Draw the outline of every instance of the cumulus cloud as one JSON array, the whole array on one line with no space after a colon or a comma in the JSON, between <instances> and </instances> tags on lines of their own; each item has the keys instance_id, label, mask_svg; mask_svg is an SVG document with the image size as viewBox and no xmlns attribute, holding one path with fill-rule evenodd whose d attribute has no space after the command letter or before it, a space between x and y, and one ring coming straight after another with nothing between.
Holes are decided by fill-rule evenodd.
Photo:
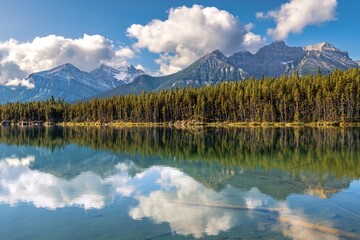
<instances>
[{"instance_id":1,"label":"cumulus cloud","mask_svg":"<svg viewBox=\"0 0 360 240\"><path fill-rule=\"evenodd\" d=\"M324 0L320 1L308 0L290 0L290 2L281 5L280 9L267 12L268 13L261 12L257 13L256 17L261 19L264 18L269 18L274 19L276 23L276 27L273 29L268 29L268 35L272 37L275 40L283 40L287 38L290 33L301 33L304 28L309 25L317 25L325 22L330 21L335 19L336 12L337 0Z\"/></svg>"},{"instance_id":2,"label":"cumulus cloud","mask_svg":"<svg viewBox=\"0 0 360 240\"><path fill-rule=\"evenodd\" d=\"M116 67L121 67L127 65L127 59L133 58L136 54L128 47L116 47L111 40L99 35L85 35L81 38L76 39L66 38L61 36L51 35L43 37L37 37L29 42L22 42L12 39L4 42L0 42L0 84L6 84L12 86L17 84L22 86L33 87L23 80L29 73L47 70L65 63L71 63L83 70L92 70L97 67L102 63L109 64Z\"/></svg>"},{"instance_id":3,"label":"cumulus cloud","mask_svg":"<svg viewBox=\"0 0 360 240\"><path fill-rule=\"evenodd\" d=\"M121 48L115 52L115 54L117 57L130 59L135 57L135 54L133 50L128 47L125 47Z\"/></svg>"},{"instance_id":4,"label":"cumulus cloud","mask_svg":"<svg viewBox=\"0 0 360 240\"><path fill-rule=\"evenodd\" d=\"M249 31L253 25L242 25L238 18L226 11L213 7L205 7L198 5L194 5L191 7L182 7L170 9L168 17L165 21L159 20L153 20L146 25L134 24L127 29L127 33L129 37L136 39L135 48L140 49L146 49L153 53L158 53L161 57L155 61L160 65L160 73L165 74L172 73L182 69L200 57L214 50L218 49L222 51L226 54L231 54L239 50L248 50L255 51L259 48L264 45L265 39Z\"/></svg>"},{"instance_id":5,"label":"cumulus cloud","mask_svg":"<svg viewBox=\"0 0 360 240\"><path fill-rule=\"evenodd\" d=\"M3 85L11 87L15 87L19 86L28 88L29 89L35 88L35 87L34 83L30 82L30 80L29 79L25 79L13 78L15 79L10 79Z\"/></svg>"}]
</instances>

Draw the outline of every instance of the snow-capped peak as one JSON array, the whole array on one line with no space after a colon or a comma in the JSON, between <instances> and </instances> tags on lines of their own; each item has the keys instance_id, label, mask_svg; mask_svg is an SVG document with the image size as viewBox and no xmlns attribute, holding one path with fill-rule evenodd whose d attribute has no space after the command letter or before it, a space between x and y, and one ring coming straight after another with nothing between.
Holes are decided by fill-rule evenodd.
<instances>
[{"instance_id":1,"label":"snow-capped peak","mask_svg":"<svg viewBox=\"0 0 360 240\"><path fill-rule=\"evenodd\" d=\"M103 64L98 67L98 68L91 72L90 73L98 79L102 81L112 82L113 87L115 87L123 84L127 84L131 82L138 76L145 73L142 70L138 69L137 70L134 66L130 65L126 67L118 68L114 68Z\"/></svg>"},{"instance_id":2,"label":"snow-capped peak","mask_svg":"<svg viewBox=\"0 0 360 240\"><path fill-rule=\"evenodd\" d=\"M335 47L327 42L323 42L318 44L312 45L311 45L304 47L304 50L309 51L315 51L338 52L342 52L341 50Z\"/></svg>"},{"instance_id":3,"label":"snow-capped peak","mask_svg":"<svg viewBox=\"0 0 360 240\"><path fill-rule=\"evenodd\" d=\"M61 65L54 68L50 70L46 71L43 72L46 72L47 74L51 74L64 71L80 71L80 69L79 69L73 65L69 63L67 63L62 65Z\"/></svg>"}]
</instances>

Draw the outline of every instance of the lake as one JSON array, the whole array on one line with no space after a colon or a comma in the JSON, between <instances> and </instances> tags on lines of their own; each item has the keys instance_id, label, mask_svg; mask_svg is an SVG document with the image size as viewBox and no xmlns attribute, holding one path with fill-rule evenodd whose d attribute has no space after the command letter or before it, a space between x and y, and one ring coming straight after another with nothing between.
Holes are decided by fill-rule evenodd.
<instances>
[{"instance_id":1,"label":"lake","mask_svg":"<svg viewBox=\"0 0 360 240\"><path fill-rule=\"evenodd\" d=\"M0 133L0 239L191 239L195 238L214 239L360 239L360 128L203 128L181 129L155 127L121 128L72 127L32 128L2 127Z\"/></svg>"}]
</instances>

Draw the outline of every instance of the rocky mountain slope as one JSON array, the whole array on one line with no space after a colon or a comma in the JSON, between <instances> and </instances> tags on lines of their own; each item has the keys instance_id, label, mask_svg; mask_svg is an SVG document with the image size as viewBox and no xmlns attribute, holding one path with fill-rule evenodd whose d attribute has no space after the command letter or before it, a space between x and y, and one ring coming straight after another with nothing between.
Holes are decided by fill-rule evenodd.
<instances>
[{"instance_id":1,"label":"rocky mountain slope","mask_svg":"<svg viewBox=\"0 0 360 240\"><path fill-rule=\"evenodd\" d=\"M302 76L309 73L315 73L315 68L316 70L319 66L323 73L331 72L335 70L335 69L339 69L344 70L350 68L357 67L357 63L352 60L349 56L348 53L337 48L326 42L318 44L308 46L303 48L305 53L304 57L302 58L300 62L295 68Z\"/></svg>"},{"instance_id":2,"label":"rocky mountain slope","mask_svg":"<svg viewBox=\"0 0 360 240\"><path fill-rule=\"evenodd\" d=\"M275 42L262 48L255 54L251 54L250 52L240 52L236 53L229 57L230 61L234 62L234 65L245 70L250 75L256 78L260 78L264 75L274 77L290 73L293 67L297 65L305 54L302 47L290 47L285 44L285 42Z\"/></svg>"},{"instance_id":3,"label":"rocky mountain slope","mask_svg":"<svg viewBox=\"0 0 360 240\"><path fill-rule=\"evenodd\" d=\"M350 59L348 53L338 49L326 42L314 45L303 47L289 47L282 41L277 41L260 49L257 53L253 54L249 52L238 52L228 58L238 67L243 69L256 78L260 78L264 75L271 77L276 77L282 75L289 75L294 71L299 73L300 75L304 75L317 72L319 66L323 73L331 72L337 69L342 69L342 70L354 67L357 67L357 63Z\"/></svg>"},{"instance_id":4,"label":"rocky mountain slope","mask_svg":"<svg viewBox=\"0 0 360 240\"><path fill-rule=\"evenodd\" d=\"M213 85L225 81L235 81L244 79L250 76L242 69L235 66L231 60L218 50L206 55L186 68L176 73L170 75L159 77L154 77L147 75L142 75L136 78L132 83L115 88L107 92L102 93L96 96L100 98L109 97L115 95L120 95L136 93L139 94L143 91L147 92L152 91L157 91L165 89L188 87L187 86L197 87L205 85Z\"/></svg>"}]
</instances>

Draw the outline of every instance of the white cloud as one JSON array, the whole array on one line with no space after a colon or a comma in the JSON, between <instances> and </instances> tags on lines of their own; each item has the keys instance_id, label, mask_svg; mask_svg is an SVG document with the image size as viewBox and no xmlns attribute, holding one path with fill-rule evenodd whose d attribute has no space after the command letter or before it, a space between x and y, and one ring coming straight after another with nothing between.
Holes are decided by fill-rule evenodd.
<instances>
[{"instance_id":1,"label":"white cloud","mask_svg":"<svg viewBox=\"0 0 360 240\"><path fill-rule=\"evenodd\" d=\"M126 60L135 57L134 51L127 47L116 47L111 40L99 35L85 35L81 38L77 39L66 38L61 36L51 35L43 37L37 37L29 42L19 42L13 39L4 42L0 42L0 84L7 83L12 86L18 83L30 87L32 86L20 79L26 78L29 73L47 70L65 63L71 63L83 70L92 70L97 67L102 63L111 63L112 66L121 67L128 64Z\"/></svg>"},{"instance_id":2,"label":"white cloud","mask_svg":"<svg viewBox=\"0 0 360 240\"><path fill-rule=\"evenodd\" d=\"M14 87L20 86L25 87L29 89L35 88L35 87L34 83L30 82L30 80L28 79L22 79L14 78L16 79L11 79L9 80L4 84L5 86Z\"/></svg>"},{"instance_id":3,"label":"white cloud","mask_svg":"<svg viewBox=\"0 0 360 240\"><path fill-rule=\"evenodd\" d=\"M135 54L133 50L128 47L125 47L121 48L115 52L115 55L119 57L123 57L129 59L134 58L135 56Z\"/></svg>"},{"instance_id":4,"label":"white cloud","mask_svg":"<svg viewBox=\"0 0 360 240\"><path fill-rule=\"evenodd\" d=\"M275 40L283 40L287 38L290 33L301 33L304 28L309 25L317 25L325 22L330 21L335 19L336 12L337 0L323 0L319 1L309 0L290 0L290 2L281 5L280 9L267 12L267 13L260 12L256 14L256 18L270 18L274 19L277 25L274 29L268 29L268 34Z\"/></svg>"},{"instance_id":5,"label":"white cloud","mask_svg":"<svg viewBox=\"0 0 360 240\"><path fill-rule=\"evenodd\" d=\"M135 48L142 49L147 49L151 52L160 54L160 58L156 61L160 66L160 73L165 74L173 73L185 67L202 56L214 50L218 49L227 54L231 54L239 50L248 50L255 51L259 48L264 45L265 40L258 35L250 32L252 25L242 25L238 18L226 11L213 7L205 7L198 5L194 5L191 7L182 7L170 9L168 17L165 21L157 20L153 20L146 25L134 24L127 29L128 36L136 39ZM246 37L247 34L252 34L252 37Z\"/></svg>"}]
</instances>

